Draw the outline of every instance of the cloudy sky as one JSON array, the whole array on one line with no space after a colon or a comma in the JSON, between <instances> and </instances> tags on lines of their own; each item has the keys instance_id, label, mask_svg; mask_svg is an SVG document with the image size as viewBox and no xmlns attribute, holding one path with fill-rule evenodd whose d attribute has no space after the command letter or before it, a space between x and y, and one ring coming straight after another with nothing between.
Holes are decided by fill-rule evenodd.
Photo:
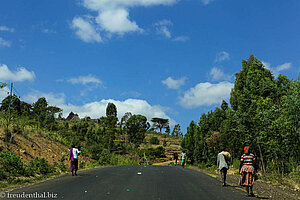
<instances>
[{"instance_id":1,"label":"cloudy sky","mask_svg":"<svg viewBox=\"0 0 300 200\"><path fill-rule=\"evenodd\" d=\"M281 73L292 79L296 79L300 72L300 0L291 0L287 2L270 0L245 0L241 1L233 0L61 0L46 0L42 1L30 0L3 0L0 4L0 82L14 83L14 92L26 102L34 102L40 97L45 96L50 104L63 108L65 117L71 110L82 117L89 116L96 118L105 115L105 108L108 102L112 102L117 106L119 118L126 112L145 115L149 120L153 117L169 118L172 125L179 122L184 132L191 120L198 121L202 113L218 107L224 98L227 102L234 82L234 74L240 71L242 59L246 59L253 53L276 76ZM0 100L6 96L9 88L0 89Z\"/></svg>"}]
</instances>

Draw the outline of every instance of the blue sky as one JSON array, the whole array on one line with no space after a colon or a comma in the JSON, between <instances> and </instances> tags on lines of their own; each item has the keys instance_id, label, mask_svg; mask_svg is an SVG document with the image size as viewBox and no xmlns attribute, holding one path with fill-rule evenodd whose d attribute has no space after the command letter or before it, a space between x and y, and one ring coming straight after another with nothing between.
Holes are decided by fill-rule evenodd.
<instances>
[{"instance_id":1,"label":"blue sky","mask_svg":"<svg viewBox=\"0 0 300 200\"><path fill-rule=\"evenodd\" d=\"M281 73L292 79L296 79L300 71L300 0L291 0L287 2L270 0L246 0L242 1L224 0L61 0L34 1L6 0L0 2L0 82L14 83L15 93L27 102L35 102L40 96L45 96L51 105L55 105L64 109L64 117L72 110L82 117L89 116L97 118L105 114L105 108L108 102L117 104L119 117L129 111L135 114L144 114L149 120L153 117L169 118L172 125L179 123L184 133L191 120L198 121L201 115L220 105L222 99L229 100L229 94L234 82L234 73L241 71L241 61L253 54L259 59L276 75ZM0 90L0 99L6 97L8 88Z\"/></svg>"}]
</instances>

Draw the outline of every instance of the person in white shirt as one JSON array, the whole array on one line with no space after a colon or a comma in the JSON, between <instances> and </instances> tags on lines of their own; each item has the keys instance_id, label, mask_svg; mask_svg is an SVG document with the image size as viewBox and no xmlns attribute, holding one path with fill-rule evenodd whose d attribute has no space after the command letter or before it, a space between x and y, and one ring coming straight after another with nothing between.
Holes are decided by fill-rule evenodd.
<instances>
[{"instance_id":1,"label":"person in white shirt","mask_svg":"<svg viewBox=\"0 0 300 200\"><path fill-rule=\"evenodd\" d=\"M75 145L72 145L72 148L70 150L70 155L69 160L71 161L70 166L70 172L72 172L72 176L74 176L74 171L76 176L77 176L78 166L78 155L82 152L80 151L76 148L75 149Z\"/></svg>"},{"instance_id":2,"label":"person in white shirt","mask_svg":"<svg viewBox=\"0 0 300 200\"><path fill-rule=\"evenodd\" d=\"M184 151L181 153L182 167L184 168L186 157L186 153Z\"/></svg>"},{"instance_id":3,"label":"person in white shirt","mask_svg":"<svg viewBox=\"0 0 300 200\"><path fill-rule=\"evenodd\" d=\"M227 170L229 169L230 157L231 157L229 152L224 151L224 149L222 149L222 151L218 154L217 159L217 166L219 171L220 171L222 182L222 186L226 186L226 180Z\"/></svg>"}]
</instances>

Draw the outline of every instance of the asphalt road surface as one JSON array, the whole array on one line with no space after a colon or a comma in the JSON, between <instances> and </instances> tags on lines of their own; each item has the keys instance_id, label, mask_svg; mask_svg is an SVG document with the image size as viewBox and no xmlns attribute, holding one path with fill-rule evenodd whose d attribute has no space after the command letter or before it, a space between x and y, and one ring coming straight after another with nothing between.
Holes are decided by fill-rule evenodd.
<instances>
[{"instance_id":1,"label":"asphalt road surface","mask_svg":"<svg viewBox=\"0 0 300 200\"><path fill-rule=\"evenodd\" d=\"M48 195L49 199L53 198L72 200L79 200L83 199L90 200L163 200L228 200L255 199L255 198L246 197L246 193L239 190L234 186L221 187L221 183L217 180L205 174L187 168L167 166L118 166L116 167L106 167L88 170L79 171L78 176L65 175L60 177L30 186L15 190L10 192L10 194L30 194Z\"/></svg>"}]
</instances>

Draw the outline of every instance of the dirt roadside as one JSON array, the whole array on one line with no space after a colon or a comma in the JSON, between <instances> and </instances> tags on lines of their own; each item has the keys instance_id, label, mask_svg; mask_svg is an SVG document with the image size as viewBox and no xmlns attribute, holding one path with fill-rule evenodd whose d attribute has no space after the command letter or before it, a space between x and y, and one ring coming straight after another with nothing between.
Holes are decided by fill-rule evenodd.
<instances>
[{"instance_id":1,"label":"dirt roadside","mask_svg":"<svg viewBox=\"0 0 300 200\"><path fill-rule=\"evenodd\" d=\"M253 189L255 195L258 199L262 199L283 200L300 200L300 191L296 191L288 188L282 187L284 186L272 184L261 180L257 180L254 184ZM245 191L245 189L241 187L238 186L238 183L240 176L235 174L227 174L227 178L226 182L228 186L226 187L234 187L237 189ZM205 173L221 181L221 179L219 174L209 171L197 168L198 167L188 167L194 170L201 171L199 172ZM221 186L221 182L220 183L220 188Z\"/></svg>"}]
</instances>

